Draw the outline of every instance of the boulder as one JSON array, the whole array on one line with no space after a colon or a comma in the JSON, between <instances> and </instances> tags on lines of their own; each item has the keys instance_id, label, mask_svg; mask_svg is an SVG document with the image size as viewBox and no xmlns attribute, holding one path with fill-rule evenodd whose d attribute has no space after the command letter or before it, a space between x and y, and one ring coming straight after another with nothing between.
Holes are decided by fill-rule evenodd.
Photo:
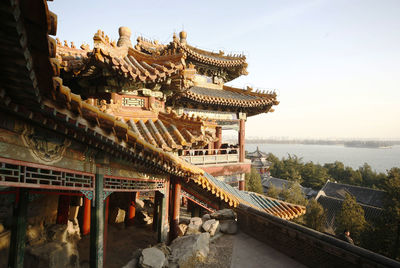
<instances>
[{"instance_id":1,"label":"boulder","mask_svg":"<svg viewBox=\"0 0 400 268\"><path fill-rule=\"evenodd\" d=\"M115 224L124 223L126 214L125 210L123 210L119 208L115 207L116 208L113 208L109 216L109 222L113 224Z\"/></svg>"},{"instance_id":2,"label":"boulder","mask_svg":"<svg viewBox=\"0 0 400 268\"><path fill-rule=\"evenodd\" d=\"M5 229L3 224L1 222L0 225L0 235L3 231L4 232Z\"/></svg>"},{"instance_id":3,"label":"boulder","mask_svg":"<svg viewBox=\"0 0 400 268\"><path fill-rule=\"evenodd\" d=\"M142 199L137 198L136 201L136 206L135 204L136 210L140 210L139 211L144 209L145 204L144 201L140 200Z\"/></svg>"},{"instance_id":4,"label":"boulder","mask_svg":"<svg viewBox=\"0 0 400 268\"><path fill-rule=\"evenodd\" d=\"M190 219L190 222L186 231L186 235L195 234L200 233L202 224L202 222L201 218L197 217L194 217Z\"/></svg>"},{"instance_id":5,"label":"boulder","mask_svg":"<svg viewBox=\"0 0 400 268\"><path fill-rule=\"evenodd\" d=\"M166 258L163 252L159 249L155 247L150 247L152 248L147 248L142 251L142 255L139 259L139 266L143 268L161 268L164 266Z\"/></svg>"},{"instance_id":6,"label":"boulder","mask_svg":"<svg viewBox=\"0 0 400 268\"><path fill-rule=\"evenodd\" d=\"M178 227L178 236L182 236L185 235L186 231L188 227L186 224L179 224Z\"/></svg>"},{"instance_id":7,"label":"boulder","mask_svg":"<svg viewBox=\"0 0 400 268\"><path fill-rule=\"evenodd\" d=\"M26 232L26 239L29 245L37 245L41 244L45 242L46 238L43 226L41 225L28 225Z\"/></svg>"},{"instance_id":8,"label":"boulder","mask_svg":"<svg viewBox=\"0 0 400 268\"><path fill-rule=\"evenodd\" d=\"M209 252L210 233L202 233L200 234L190 235L176 238L170 245L171 250L170 261L170 267L177 267L184 268L195 267L195 263L203 262L205 261Z\"/></svg>"},{"instance_id":9,"label":"boulder","mask_svg":"<svg viewBox=\"0 0 400 268\"><path fill-rule=\"evenodd\" d=\"M211 228L207 231L210 233L210 236L213 236L218 232L220 228L219 221L215 221L210 227Z\"/></svg>"},{"instance_id":10,"label":"boulder","mask_svg":"<svg viewBox=\"0 0 400 268\"><path fill-rule=\"evenodd\" d=\"M232 209L223 209L221 210L219 210L211 214L210 216L212 219L221 220L232 220L236 219L236 216Z\"/></svg>"},{"instance_id":11,"label":"boulder","mask_svg":"<svg viewBox=\"0 0 400 268\"><path fill-rule=\"evenodd\" d=\"M214 219L210 219L212 220L205 221L202 225L202 229L207 232L208 232L212 225L213 224L217 221Z\"/></svg>"},{"instance_id":12,"label":"boulder","mask_svg":"<svg viewBox=\"0 0 400 268\"><path fill-rule=\"evenodd\" d=\"M202 221L203 223L211 219L211 218L210 214L205 214L204 216L203 214Z\"/></svg>"},{"instance_id":13,"label":"boulder","mask_svg":"<svg viewBox=\"0 0 400 268\"><path fill-rule=\"evenodd\" d=\"M30 267L44 268L45 267L58 267L79 268L79 255L77 251L70 243L51 242L40 246L32 247L29 246L27 249L27 254L25 262L30 264Z\"/></svg>"},{"instance_id":14,"label":"boulder","mask_svg":"<svg viewBox=\"0 0 400 268\"><path fill-rule=\"evenodd\" d=\"M123 268L138 268L138 259L136 258L134 258L130 260L127 264L122 267Z\"/></svg>"},{"instance_id":15,"label":"boulder","mask_svg":"<svg viewBox=\"0 0 400 268\"><path fill-rule=\"evenodd\" d=\"M135 223L140 225L144 225L151 224L153 220L148 214L146 211L142 210L143 211L136 212L135 219Z\"/></svg>"},{"instance_id":16,"label":"boulder","mask_svg":"<svg viewBox=\"0 0 400 268\"><path fill-rule=\"evenodd\" d=\"M222 233L231 234L236 234L238 230L238 228L237 221L233 220L227 220L225 221L221 221L220 224L220 230Z\"/></svg>"}]
</instances>

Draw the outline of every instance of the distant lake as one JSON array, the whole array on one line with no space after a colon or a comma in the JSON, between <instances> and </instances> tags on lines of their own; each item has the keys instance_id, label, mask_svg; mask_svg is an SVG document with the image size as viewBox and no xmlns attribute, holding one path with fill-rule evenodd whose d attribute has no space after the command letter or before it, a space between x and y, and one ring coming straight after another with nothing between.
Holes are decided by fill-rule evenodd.
<instances>
[{"instance_id":1,"label":"distant lake","mask_svg":"<svg viewBox=\"0 0 400 268\"><path fill-rule=\"evenodd\" d=\"M335 161L343 162L345 166L349 166L356 169L366 163L370 165L372 169L378 172L385 172L393 167L400 167L400 146L395 146L386 149L374 148L358 148L346 147L342 145L320 145L286 144L246 144L245 149L250 152L255 151L258 145L260 151L273 154L281 159L283 157L287 158L288 154L297 156L302 158L303 162L307 162L312 161L319 164L332 163Z\"/></svg>"}]
</instances>

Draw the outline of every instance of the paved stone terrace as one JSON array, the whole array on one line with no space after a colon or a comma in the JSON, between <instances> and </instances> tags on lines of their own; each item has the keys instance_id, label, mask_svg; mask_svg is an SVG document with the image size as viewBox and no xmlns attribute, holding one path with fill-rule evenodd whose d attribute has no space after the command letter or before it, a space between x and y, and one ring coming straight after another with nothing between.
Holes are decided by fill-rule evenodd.
<instances>
[{"instance_id":1,"label":"paved stone terrace","mask_svg":"<svg viewBox=\"0 0 400 268\"><path fill-rule=\"evenodd\" d=\"M307 267L265 244L251 237L244 233L239 231L239 233L233 236L233 249L231 263L231 268L236 268L249 267L254 268L263 267L276 268L283 267L281 268L294 267Z\"/></svg>"}]
</instances>

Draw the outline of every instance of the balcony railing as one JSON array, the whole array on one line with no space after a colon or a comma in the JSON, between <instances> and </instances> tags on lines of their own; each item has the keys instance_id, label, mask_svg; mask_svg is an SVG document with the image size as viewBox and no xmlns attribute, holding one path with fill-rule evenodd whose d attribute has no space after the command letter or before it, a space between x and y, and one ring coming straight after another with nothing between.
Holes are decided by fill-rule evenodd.
<instances>
[{"instance_id":1,"label":"balcony railing","mask_svg":"<svg viewBox=\"0 0 400 268\"><path fill-rule=\"evenodd\" d=\"M181 158L192 164L197 165L221 164L226 163L235 163L239 162L239 156L238 149L226 148L228 149L211 149L189 150L184 150L182 153Z\"/></svg>"}]
</instances>

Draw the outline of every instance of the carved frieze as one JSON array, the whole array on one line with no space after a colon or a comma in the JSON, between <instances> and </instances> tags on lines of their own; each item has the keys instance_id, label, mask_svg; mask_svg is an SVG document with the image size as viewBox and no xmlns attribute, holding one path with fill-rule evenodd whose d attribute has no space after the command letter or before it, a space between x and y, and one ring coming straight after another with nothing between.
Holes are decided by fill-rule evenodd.
<instances>
[{"instance_id":1,"label":"carved frieze","mask_svg":"<svg viewBox=\"0 0 400 268\"><path fill-rule=\"evenodd\" d=\"M24 144L28 147L31 154L36 160L42 163L49 164L53 164L58 162L62 159L64 155L66 150L71 143L71 141L63 137L59 136L53 134L38 128L36 128L30 125L25 125L24 130L21 136Z\"/></svg>"}]
</instances>

